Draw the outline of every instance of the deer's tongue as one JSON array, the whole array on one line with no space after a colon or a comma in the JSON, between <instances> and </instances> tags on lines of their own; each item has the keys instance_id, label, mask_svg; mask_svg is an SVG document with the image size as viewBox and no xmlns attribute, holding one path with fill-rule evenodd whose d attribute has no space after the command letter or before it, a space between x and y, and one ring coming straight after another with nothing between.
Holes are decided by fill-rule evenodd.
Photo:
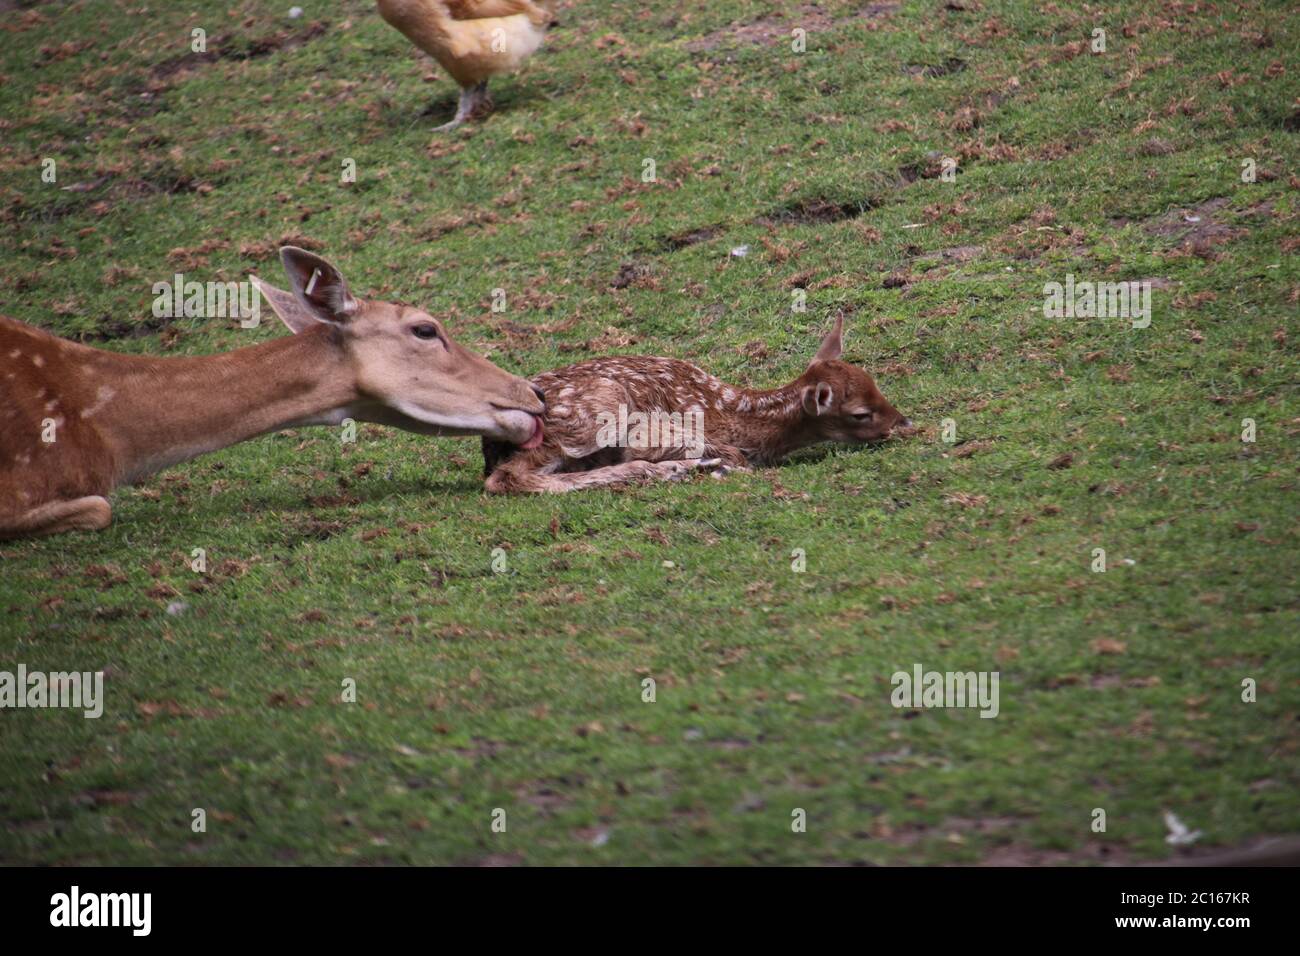
<instances>
[{"instance_id":1,"label":"deer's tongue","mask_svg":"<svg viewBox=\"0 0 1300 956\"><path fill-rule=\"evenodd\" d=\"M536 448L541 445L544 438L544 430L541 418L534 416L534 429L533 433L527 441L520 446L522 449L529 450Z\"/></svg>"}]
</instances>

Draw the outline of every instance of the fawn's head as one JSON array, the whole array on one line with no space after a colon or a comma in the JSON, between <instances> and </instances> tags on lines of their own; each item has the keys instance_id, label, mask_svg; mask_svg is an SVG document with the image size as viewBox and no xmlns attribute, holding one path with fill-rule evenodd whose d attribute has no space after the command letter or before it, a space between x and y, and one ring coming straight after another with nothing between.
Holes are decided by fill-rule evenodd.
<instances>
[{"instance_id":1,"label":"fawn's head","mask_svg":"<svg viewBox=\"0 0 1300 956\"><path fill-rule=\"evenodd\" d=\"M322 258L295 246L282 247L281 258L293 291L281 290L257 278L250 277L284 323L293 333L329 334L352 370L360 401L350 409L357 418L425 434L448 435L481 435L531 448L540 443L543 403L534 387L453 341L441 322L416 307L358 299L351 294L339 270Z\"/></svg>"},{"instance_id":2,"label":"fawn's head","mask_svg":"<svg viewBox=\"0 0 1300 956\"><path fill-rule=\"evenodd\" d=\"M820 440L854 444L882 441L913 426L885 397L867 372L840 359L842 351L842 318L838 318L835 327L824 339L811 363L799 381L802 386L801 402L807 428Z\"/></svg>"}]
</instances>

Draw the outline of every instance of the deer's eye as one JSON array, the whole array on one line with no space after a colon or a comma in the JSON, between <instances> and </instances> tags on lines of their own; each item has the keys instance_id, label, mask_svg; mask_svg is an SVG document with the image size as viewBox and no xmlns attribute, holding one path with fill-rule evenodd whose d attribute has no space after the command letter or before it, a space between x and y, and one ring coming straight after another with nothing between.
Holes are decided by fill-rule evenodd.
<instances>
[{"instance_id":1,"label":"deer's eye","mask_svg":"<svg viewBox=\"0 0 1300 956\"><path fill-rule=\"evenodd\" d=\"M873 416L873 411L867 411L852 413L852 417L860 421L865 421L871 419Z\"/></svg>"},{"instance_id":2,"label":"deer's eye","mask_svg":"<svg viewBox=\"0 0 1300 956\"><path fill-rule=\"evenodd\" d=\"M438 330L436 326L428 323L412 326L411 331L418 338L425 340L431 340L439 338Z\"/></svg>"}]
</instances>

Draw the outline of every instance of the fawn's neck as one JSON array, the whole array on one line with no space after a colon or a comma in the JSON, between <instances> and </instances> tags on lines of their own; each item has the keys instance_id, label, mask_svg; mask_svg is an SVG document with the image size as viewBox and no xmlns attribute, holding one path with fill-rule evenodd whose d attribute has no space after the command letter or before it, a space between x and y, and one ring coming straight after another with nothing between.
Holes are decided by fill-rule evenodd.
<instances>
[{"instance_id":1,"label":"fawn's neck","mask_svg":"<svg viewBox=\"0 0 1300 956\"><path fill-rule=\"evenodd\" d=\"M728 443L744 450L749 458L757 463L776 462L798 448L814 443L818 440L808 427L802 404L804 390L807 384L802 377L790 384L772 389L733 388L735 399L723 404L728 430L733 433Z\"/></svg>"}]
</instances>

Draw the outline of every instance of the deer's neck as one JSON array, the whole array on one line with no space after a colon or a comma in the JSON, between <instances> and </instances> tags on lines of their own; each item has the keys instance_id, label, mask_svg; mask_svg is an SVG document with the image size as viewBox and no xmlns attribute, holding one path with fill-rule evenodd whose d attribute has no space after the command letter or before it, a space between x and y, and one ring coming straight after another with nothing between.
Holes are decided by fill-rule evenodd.
<instances>
[{"instance_id":1,"label":"deer's neck","mask_svg":"<svg viewBox=\"0 0 1300 956\"><path fill-rule=\"evenodd\" d=\"M802 395L805 384L802 378L790 384L769 390L735 388L736 399L724 404L732 439L728 443L740 448L756 463L774 463L799 448L818 441L808 428L802 408Z\"/></svg>"},{"instance_id":2,"label":"deer's neck","mask_svg":"<svg viewBox=\"0 0 1300 956\"><path fill-rule=\"evenodd\" d=\"M119 356L98 360L104 366L99 391L101 426L119 453L123 480L129 482L176 463L273 431L297 425L334 423L347 416L348 406L358 400L352 375L330 329L323 327L223 354L189 358L149 359Z\"/></svg>"}]
</instances>

